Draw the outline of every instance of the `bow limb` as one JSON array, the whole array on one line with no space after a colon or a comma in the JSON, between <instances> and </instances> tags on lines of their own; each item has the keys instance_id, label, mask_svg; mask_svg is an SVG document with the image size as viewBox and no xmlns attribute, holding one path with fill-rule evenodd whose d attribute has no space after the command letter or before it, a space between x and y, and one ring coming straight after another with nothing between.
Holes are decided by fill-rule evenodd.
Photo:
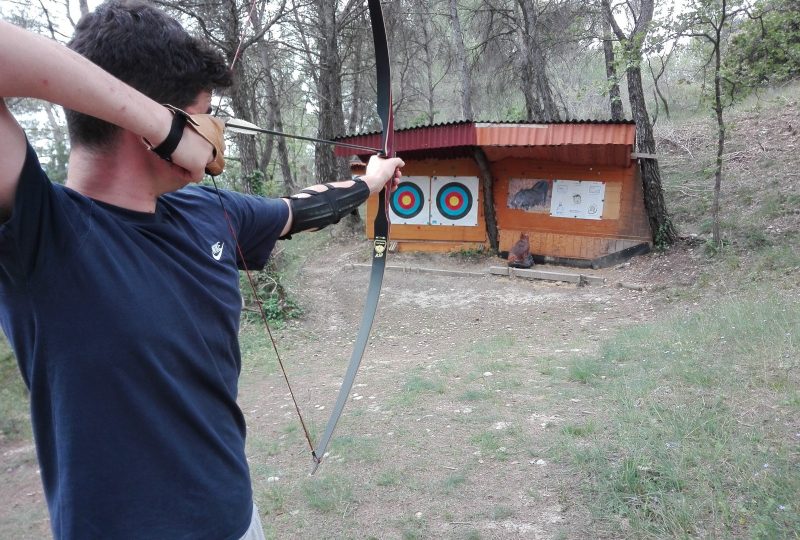
<instances>
[{"instance_id":1,"label":"bow limb","mask_svg":"<svg viewBox=\"0 0 800 540\"><path fill-rule=\"evenodd\" d=\"M312 452L313 465L311 475L315 473L321 463L350 393L367 344L378 303L386 264L386 257L389 239L389 226L388 211L390 188L384 186L379 195L380 203L374 225L374 238L371 271L367 295L359 329L353 351L333 409L323 434ZM368 0L376 59L377 81L377 111L382 123L382 133L381 156L392 157L394 153L394 119L393 115L389 53L380 0Z\"/></svg>"}]
</instances>

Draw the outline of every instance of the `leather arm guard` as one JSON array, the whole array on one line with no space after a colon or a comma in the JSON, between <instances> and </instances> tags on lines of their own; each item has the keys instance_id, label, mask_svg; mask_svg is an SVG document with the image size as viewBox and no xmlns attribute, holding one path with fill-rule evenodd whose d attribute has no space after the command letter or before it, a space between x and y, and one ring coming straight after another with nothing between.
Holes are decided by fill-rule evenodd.
<instances>
[{"instance_id":1,"label":"leather arm guard","mask_svg":"<svg viewBox=\"0 0 800 540\"><path fill-rule=\"evenodd\" d=\"M355 185L348 187L335 187L330 184L324 184L328 189L322 192L309 189L301 190L310 197L299 197L295 195L288 198L292 212L292 225L288 234L280 238L283 239L291 238L291 234L312 229L321 229L331 224L338 223L341 218L354 210L364 202L371 195L367 183L359 177L354 177Z\"/></svg>"}]
</instances>

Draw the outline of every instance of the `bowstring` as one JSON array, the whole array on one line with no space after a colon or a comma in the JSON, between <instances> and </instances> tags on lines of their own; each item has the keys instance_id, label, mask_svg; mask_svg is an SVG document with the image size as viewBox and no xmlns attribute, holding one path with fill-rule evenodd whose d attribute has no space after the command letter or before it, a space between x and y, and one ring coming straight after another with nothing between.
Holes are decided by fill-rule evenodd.
<instances>
[{"instance_id":1,"label":"bowstring","mask_svg":"<svg viewBox=\"0 0 800 540\"><path fill-rule=\"evenodd\" d=\"M254 279L248 267L240 244L229 214L223 202L221 194L215 178L212 175L211 179L213 184L228 227L235 244L239 260L248 280L255 302L258 307L258 312L269 337L281 371L303 430L306 441L313 455L314 447L309 431L302 414L282 359L278 349L277 344L268 321L262 300L257 290ZM256 4L256 0L251 0L247 18L239 37L238 43L229 69L233 72L236 62L240 58L246 30L252 19ZM224 97L224 89L220 96L214 116L218 115Z\"/></svg>"}]
</instances>

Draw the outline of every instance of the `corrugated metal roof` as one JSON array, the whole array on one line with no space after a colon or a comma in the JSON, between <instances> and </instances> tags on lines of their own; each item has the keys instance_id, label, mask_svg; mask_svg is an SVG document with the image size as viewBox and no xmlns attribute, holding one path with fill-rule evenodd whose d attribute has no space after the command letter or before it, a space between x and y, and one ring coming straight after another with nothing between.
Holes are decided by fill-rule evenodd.
<instances>
[{"instance_id":1,"label":"corrugated metal roof","mask_svg":"<svg viewBox=\"0 0 800 540\"><path fill-rule=\"evenodd\" d=\"M626 120L622 121L577 120L554 122L481 122L459 121L404 129L395 131L395 150L399 155L412 154L417 156L440 155L443 150L453 151L476 146L484 148L491 161L503 156L533 157L557 161L566 160L584 160L588 163L615 163L623 165L629 162L635 139L635 123ZM338 138L339 141L371 147L380 147L380 131ZM336 149L337 155L344 156L355 154L364 155L364 152L340 147ZM569 148L568 152L556 151L560 148Z\"/></svg>"},{"instance_id":2,"label":"corrugated metal roof","mask_svg":"<svg viewBox=\"0 0 800 540\"><path fill-rule=\"evenodd\" d=\"M537 121L505 120L501 121L495 120L462 120L442 122L431 124L412 126L400 129L395 129L395 133L399 133L407 131L449 126L470 125L548 125L571 124L627 124L636 125L633 120L625 119L621 120L575 119L568 119L557 121ZM335 140L343 140L348 138L380 134L381 130L374 130L366 132L340 136L333 139Z\"/></svg>"}]
</instances>

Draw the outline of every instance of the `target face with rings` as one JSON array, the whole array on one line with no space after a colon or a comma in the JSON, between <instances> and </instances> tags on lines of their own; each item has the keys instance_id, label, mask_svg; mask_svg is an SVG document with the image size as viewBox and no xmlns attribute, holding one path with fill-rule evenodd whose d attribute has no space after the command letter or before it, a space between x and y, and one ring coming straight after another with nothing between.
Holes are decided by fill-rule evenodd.
<instances>
[{"instance_id":1,"label":"target face with rings","mask_svg":"<svg viewBox=\"0 0 800 540\"><path fill-rule=\"evenodd\" d=\"M436 206L439 212L445 217L451 220L459 220L466 216L472 208L473 204L473 198L469 189L461 183L455 182L450 182L442 187L439 191L436 198Z\"/></svg>"},{"instance_id":2,"label":"target face with rings","mask_svg":"<svg viewBox=\"0 0 800 540\"><path fill-rule=\"evenodd\" d=\"M431 178L422 176L405 176L399 185L392 193L389 200L389 216L391 223L401 225L430 225L431 199L430 195L431 187Z\"/></svg>"},{"instance_id":3,"label":"target face with rings","mask_svg":"<svg viewBox=\"0 0 800 540\"><path fill-rule=\"evenodd\" d=\"M431 225L448 225L466 227L470 227L478 225L479 206L480 202L479 195L479 177L461 176L438 176L431 179Z\"/></svg>"},{"instance_id":4,"label":"target face with rings","mask_svg":"<svg viewBox=\"0 0 800 540\"><path fill-rule=\"evenodd\" d=\"M420 214L425 205L424 202L424 195L422 190L417 184L410 182L402 182L393 193L390 202L391 209L400 219L410 219L415 217Z\"/></svg>"}]
</instances>

